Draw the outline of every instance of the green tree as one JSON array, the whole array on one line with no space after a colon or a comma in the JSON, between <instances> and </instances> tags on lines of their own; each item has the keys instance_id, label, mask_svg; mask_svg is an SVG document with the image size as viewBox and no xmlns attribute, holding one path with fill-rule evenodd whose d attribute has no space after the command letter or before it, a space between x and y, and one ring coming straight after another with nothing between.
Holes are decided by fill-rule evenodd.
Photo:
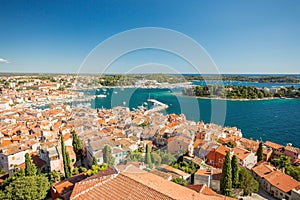
<instances>
[{"instance_id":1,"label":"green tree","mask_svg":"<svg viewBox=\"0 0 300 200\"><path fill-rule=\"evenodd\" d=\"M0 190L0 199L6 199L6 196L3 190Z\"/></svg>"},{"instance_id":2,"label":"green tree","mask_svg":"<svg viewBox=\"0 0 300 200\"><path fill-rule=\"evenodd\" d=\"M65 177L67 178L71 177L72 174L71 173L70 159L69 156L68 151L67 153L63 138L62 133L61 135L61 145L62 153L64 168Z\"/></svg>"},{"instance_id":3,"label":"green tree","mask_svg":"<svg viewBox=\"0 0 300 200\"><path fill-rule=\"evenodd\" d=\"M79 172L82 173L82 172L86 172L87 170L85 167L81 166L79 168Z\"/></svg>"},{"instance_id":4,"label":"green tree","mask_svg":"<svg viewBox=\"0 0 300 200\"><path fill-rule=\"evenodd\" d=\"M285 172L287 172L285 173L293 177L295 180L300 181L300 168L296 167L297 166L288 165L286 168Z\"/></svg>"},{"instance_id":5,"label":"green tree","mask_svg":"<svg viewBox=\"0 0 300 200\"><path fill-rule=\"evenodd\" d=\"M178 178L173 178L171 181L180 185L185 186L187 185L186 179L185 181L183 178L177 177Z\"/></svg>"},{"instance_id":6,"label":"green tree","mask_svg":"<svg viewBox=\"0 0 300 200\"><path fill-rule=\"evenodd\" d=\"M230 152L228 151L225 157L224 164L223 163L222 173L220 181L220 188L221 194L228 196L232 196L232 172L231 165Z\"/></svg>"},{"instance_id":7,"label":"green tree","mask_svg":"<svg viewBox=\"0 0 300 200\"><path fill-rule=\"evenodd\" d=\"M145 162L144 161L144 155L143 157L142 153L138 152L130 152L130 154L128 158L126 159L129 161Z\"/></svg>"},{"instance_id":8,"label":"green tree","mask_svg":"<svg viewBox=\"0 0 300 200\"><path fill-rule=\"evenodd\" d=\"M92 166L93 165L98 165L98 163L96 157L93 156Z\"/></svg>"},{"instance_id":9,"label":"green tree","mask_svg":"<svg viewBox=\"0 0 300 200\"><path fill-rule=\"evenodd\" d=\"M169 153L162 151L159 152L159 153L162 159L161 163L164 164L170 165L171 164L175 162L177 161L175 160L177 160L175 156Z\"/></svg>"},{"instance_id":10,"label":"green tree","mask_svg":"<svg viewBox=\"0 0 300 200\"><path fill-rule=\"evenodd\" d=\"M145 163L149 165L151 167L152 166L151 155L151 151L149 146L148 145L147 143L146 148Z\"/></svg>"},{"instance_id":11,"label":"green tree","mask_svg":"<svg viewBox=\"0 0 300 200\"><path fill-rule=\"evenodd\" d=\"M238 159L236 155L233 155L231 162L232 172L232 186L236 188L237 186L238 188L239 182L239 172L238 163Z\"/></svg>"},{"instance_id":12,"label":"green tree","mask_svg":"<svg viewBox=\"0 0 300 200\"><path fill-rule=\"evenodd\" d=\"M60 181L61 177L59 172L55 170L52 170L49 175L50 177L50 183L53 184Z\"/></svg>"},{"instance_id":13,"label":"green tree","mask_svg":"<svg viewBox=\"0 0 300 200\"><path fill-rule=\"evenodd\" d=\"M37 172L37 169L35 165L32 161L30 156L29 153L26 153L25 156L25 175L28 176L35 176Z\"/></svg>"},{"instance_id":14,"label":"green tree","mask_svg":"<svg viewBox=\"0 0 300 200\"><path fill-rule=\"evenodd\" d=\"M13 175L5 179L0 185L1 186L0 190L2 189L4 190L6 186L7 186L11 183L17 179L21 177L25 177L25 170L23 169L19 169L21 170L16 170L13 174Z\"/></svg>"},{"instance_id":15,"label":"green tree","mask_svg":"<svg viewBox=\"0 0 300 200\"><path fill-rule=\"evenodd\" d=\"M179 169L185 172L190 174L194 174L197 170L200 167L196 167L193 162L189 162L183 161L181 162L176 162L171 164L171 166L172 166L177 169Z\"/></svg>"},{"instance_id":16,"label":"green tree","mask_svg":"<svg viewBox=\"0 0 300 200\"><path fill-rule=\"evenodd\" d=\"M258 183L253 177L248 170L244 167L243 166L240 170L239 176L240 186L243 191L244 195L250 195L255 192L259 192L258 191L259 184Z\"/></svg>"},{"instance_id":17,"label":"green tree","mask_svg":"<svg viewBox=\"0 0 300 200\"><path fill-rule=\"evenodd\" d=\"M110 146L108 145L106 145L103 150L103 159L104 163L107 163L109 167L110 166L113 166L115 163L115 159L112 154L112 150Z\"/></svg>"},{"instance_id":18,"label":"green tree","mask_svg":"<svg viewBox=\"0 0 300 200\"><path fill-rule=\"evenodd\" d=\"M26 176L24 177L20 177L15 180L12 182L5 188L4 193L5 199L23 200L26 199L36 199L40 200L45 199L45 198L50 187L50 184L48 180L45 176Z\"/></svg>"},{"instance_id":19,"label":"green tree","mask_svg":"<svg viewBox=\"0 0 300 200\"><path fill-rule=\"evenodd\" d=\"M72 143L73 149L76 155L76 161L78 161L82 159L82 142L75 131L73 129L72 134L73 139Z\"/></svg>"},{"instance_id":20,"label":"green tree","mask_svg":"<svg viewBox=\"0 0 300 200\"><path fill-rule=\"evenodd\" d=\"M263 159L263 145L262 140L259 144L259 147L256 154L257 156L257 162L264 160Z\"/></svg>"},{"instance_id":21,"label":"green tree","mask_svg":"<svg viewBox=\"0 0 300 200\"><path fill-rule=\"evenodd\" d=\"M77 167L75 167L72 172L73 175L76 175L80 173L79 170L79 168Z\"/></svg>"},{"instance_id":22,"label":"green tree","mask_svg":"<svg viewBox=\"0 0 300 200\"><path fill-rule=\"evenodd\" d=\"M284 168L288 168L287 167L290 163L290 157L283 155L282 154L279 158L275 158L271 160L271 163L275 166L280 169Z\"/></svg>"},{"instance_id":23,"label":"green tree","mask_svg":"<svg viewBox=\"0 0 300 200\"><path fill-rule=\"evenodd\" d=\"M108 165L105 163L104 163L100 165L92 165L92 168L91 169L87 171L87 175L90 176L97 174L99 172L104 170L108 168Z\"/></svg>"},{"instance_id":24,"label":"green tree","mask_svg":"<svg viewBox=\"0 0 300 200\"><path fill-rule=\"evenodd\" d=\"M151 153L152 161L155 165L156 166L160 166L161 164L161 160L162 160L159 154L155 152L153 152Z\"/></svg>"}]
</instances>

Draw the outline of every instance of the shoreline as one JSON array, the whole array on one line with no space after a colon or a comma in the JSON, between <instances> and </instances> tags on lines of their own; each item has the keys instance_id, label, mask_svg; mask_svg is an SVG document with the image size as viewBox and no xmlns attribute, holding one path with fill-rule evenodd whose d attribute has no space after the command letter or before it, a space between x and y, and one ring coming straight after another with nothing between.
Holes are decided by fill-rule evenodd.
<instances>
[{"instance_id":1,"label":"shoreline","mask_svg":"<svg viewBox=\"0 0 300 200\"><path fill-rule=\"evenodd\" d=\"M212 97L208 97L192 96L184 95L180 93L172 93L173 96L187 97L190 98L205 99L214 100L233 101L261 101L272 100L289 99L300 99L298 98L288 98L272 97L268 98L252 99L238 99L226 98Z\"/></svg>"},{"instance_id":2,"label":"shoreline","mask_svg":"<svg viewBox=\"0 0 300 200\"><path fill-rule=\"evenodd\" d=\"M190 80L189 82L175 83L162 83L155 85L137 85L139 86L134 85L114 86L93 86L89 88L77 88L72 90L86 90L97 89L101 89L106 88L104 89L126 88L132 88L153 89L164 89L181 88L189 87L193 86L193 84Z\"/></svg>"}]
</instances>

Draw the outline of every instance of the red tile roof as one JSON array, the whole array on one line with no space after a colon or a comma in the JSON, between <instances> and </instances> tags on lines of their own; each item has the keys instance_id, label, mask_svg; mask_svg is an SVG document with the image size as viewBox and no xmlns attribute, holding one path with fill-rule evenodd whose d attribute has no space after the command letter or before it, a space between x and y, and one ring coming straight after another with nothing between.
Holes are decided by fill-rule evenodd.
<instances>
[{"instance_id":1,"label":"red tile roof","mask_svg":"<svg viewBox=\"0 0 300 200\"><path fill-rule=\"evenodd\" d=\"M218 194L206 185L204 184L205 185L201 184L197 184L195 185L188 185L184 187L186 187L197 192L197 193L201 193L207 195L216 195Z\"/></svg>"},{"instance_id":2,"label":"red tile roof","mask_svg":"<svg viewBox=\"0 0 300 200\"><path fill-rule=\"evenodd\" d=\"M227 151L231 150L229 148L222 145L221 145L216 149L216 153L217 152L225 156L226 156L227 152Z\"/></svg>"},{"instance_id":3,"label":"red tile roof","mask_svg":"<svg viewBox=\"0 0 300 200\"><path fill-rule=\"evenodd\" d=\"M246 150L241 148L235 147L234 149L233 147L234 155L235 155L241 160L245 160L250 154L250 152Z\"/></svg>"},{"instance_id":4,"label":"red tile roof","mask_svg":"<svg viewBox=\"0 0 300 200\"><path fill-rule=\"evenodd\" d=\"M177 199L188 200L192 199L197 200L208 200L213 199L217 200L226 199L232 199L221 195L206 195L197 193L187 188L166 180L153 174L144 171L137 168L135 172L130 167L126 170L117 175L114 175L109 178L103 179L98 182L92 186L76 194L73 192L70 198L71 200L98 199L112 200L121 199L137 199L170 200ZM89 184L89 181L83 181ZM79 183L75 185L79 185Z\"/></svg>"},{"instance_id":5,"label":"red tile roof","mask_svg":"<svg viewBox=\"0 0 300 200\"><path fill-rule=\"evenodd\" d=\"M283 191L284 192L288 192L297 187L300 186L300 182L299 182L295 180L290 176L285 174L280 171L275 171L268 174L264 177L270 184L279 189Z\"/></svg>"},{"instance_id":6,"label":"red tile roof","mask_svg":"<svg viewBox=\"0 0 300 200\"><path fill-rule=\"evenodd\" d=\"M186 185L185 187L189 188L189 189L193 190L198 193L200 193L200 192L202 189L204 185L202 184L198 184L194 185Z\"/></svg>"},{"instance_id":7,"label":"red tile roof","mask_svg":"<svg viewBox=\"0 0 300 200\"><path fill-rule=\"evenodd\" d=\"M1 144L2 147L8 146L12 144L14 144L9 140L3 140Z\"/></svg>"},{"instance_id":8,"label":"red tile roof","mask_svg":"<svg viewBox=\"0 0 300 200\"><path fill-rule=\"evenodd\" d=\"M270 147L274 149L280 149L285 148L283 146L276 143L270 142L271 141L267 141L263 144L266 146Z\"/></svg>"},{"instance_id":9,"label":"red tile roof","mask_svg":"<svg viewBox=\"0 0 300 200\"><path fill-rule=\"evenodd\" d=\"M270 163L263 161L258 163L257 164L256 166L252 168L252 171L256 173L258 176L263 177L268 174L276 170L274 166L273 167Z\"/></svg>"},{"instance_id":10,"label":"red tile roof","mask_svg":"<svg viewBox=\"0 0 300 200\"><path fill-rule=\"evenodd\" d=\"M88 177L84 174L86 173L82 173L80 174L79 174L67 179L55 184L51 187L51 193L52 199L55 199L59 197L64 197L68 198L70 196L75 184L76 183Z\"/></svg>"}]
</instances>

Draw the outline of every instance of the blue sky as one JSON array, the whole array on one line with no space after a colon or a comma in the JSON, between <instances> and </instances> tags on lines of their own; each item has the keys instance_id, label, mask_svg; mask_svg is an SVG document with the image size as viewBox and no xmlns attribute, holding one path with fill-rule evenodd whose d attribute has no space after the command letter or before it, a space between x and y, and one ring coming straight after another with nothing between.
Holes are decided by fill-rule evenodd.
<instances>
[{"instance_id":1,"label":"blue sky","mask_svg":"<svg viewBox=\"0 0 300 200\"><path fill-rule=\"evenodd\" d=\"M162 27L178 31L192 38L204 47L217 65L220 73L300 73L300 1L294 0L287 1L283 0L223 1L161 1L157 0L149 1L132 0L84 1L22 1L0 0L0 72L47 72L60 73L77 72L85 57L101 42L115 34L134 28L147 27ZM121 57L114 65L116 70L125 66L129 68L146 63L161 63L183 72L189 72L185 61L173 55L154 50L146 50Z\"/></svg>"}]
</instances>

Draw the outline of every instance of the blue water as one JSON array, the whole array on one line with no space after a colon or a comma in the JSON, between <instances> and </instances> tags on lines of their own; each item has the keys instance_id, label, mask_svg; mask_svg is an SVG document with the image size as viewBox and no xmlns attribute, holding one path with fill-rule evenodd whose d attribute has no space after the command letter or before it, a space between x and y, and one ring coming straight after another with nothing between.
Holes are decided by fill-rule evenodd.
<instances>
[{"instance_id":1,"label":"blue water","mask_svg":"<svg viewBox=\"0 0 300 200\"><path fill-rule=\"evenodd\" d=\"M176 89L172 91L168 89L136 89L130 88L122 90L118 89L109 89L105 92L101 90L99 91L90 91L90 93L99 94L107 93L107 98L97 98L91 102L93 108L110 108L115 106L124 105L129 106L131 109L136 108L144 103L150 97L169 105L168 109L163 112L166 114L171 113L184 114L188 120L203 121L206 123L216 123L225 126L235 126L242 130L243 136L248 138L259 139L261 138L263 141L270 140L283 145L291 143L295 146L300 147L300 99L287 99L265 100L239 101L231 101L204 99L200 99L191 97L174 96L172 93L179 93L181 89ZM227 109L224 111L221 109L223 108ZM213 108L214 112L212 115L212 109Z\"/></svg>"}]
</instances>

